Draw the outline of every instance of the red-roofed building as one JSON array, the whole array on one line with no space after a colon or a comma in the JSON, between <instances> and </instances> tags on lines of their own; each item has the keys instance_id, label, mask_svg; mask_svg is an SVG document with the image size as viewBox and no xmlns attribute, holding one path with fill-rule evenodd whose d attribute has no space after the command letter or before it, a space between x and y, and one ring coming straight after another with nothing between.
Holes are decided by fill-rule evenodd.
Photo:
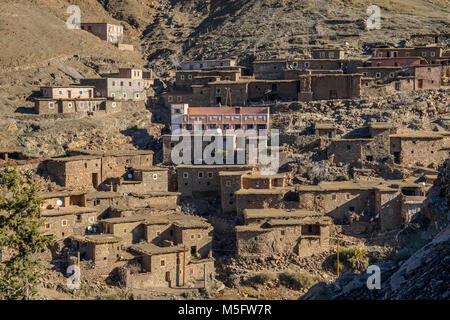
<instances>
[{"instance_id":1,"label":"red-roofed building","mask_svg":"<svg viewBox=\"0 0 450 320\"><path fill-rule=\"evenodd\" d=\"M270 115L268 107L190 107L186 104L171 105L172 121L172 135L183 129L190 132L194 132L194 124L199 124L198 130L216 130L220 132L227 130L253 130L270 129Z\"/></svg>"}]
</instances>

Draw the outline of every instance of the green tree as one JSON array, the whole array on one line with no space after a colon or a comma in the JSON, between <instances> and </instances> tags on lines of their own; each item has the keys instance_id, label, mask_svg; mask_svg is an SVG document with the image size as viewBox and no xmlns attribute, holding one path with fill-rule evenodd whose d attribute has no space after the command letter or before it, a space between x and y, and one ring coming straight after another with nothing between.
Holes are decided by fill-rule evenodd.
<instances>
[{"instance_id":1,"label":"green tree","mask_svg":"<svg viewBox=\"0 0 450 320\"><path fill-rule=\"evenodd\" d=\"M0 171L0 249L5 248L12 253L12 257L0 265L0 299L11 299L20 300L31 299L36 293L37 282L41 275L40 262L36 255L53 242L50 238L42 235L39 230L43 223L39 216L42 201L38 196L39 186L31 181L32 175L27 175L23 176L14 168L8 167Z\"/></svg>"}]
</instances>

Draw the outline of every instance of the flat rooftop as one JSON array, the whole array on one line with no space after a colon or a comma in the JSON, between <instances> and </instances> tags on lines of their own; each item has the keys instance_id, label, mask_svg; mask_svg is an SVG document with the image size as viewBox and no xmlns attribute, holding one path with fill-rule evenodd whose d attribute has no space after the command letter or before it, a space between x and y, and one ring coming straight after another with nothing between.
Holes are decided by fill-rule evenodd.
<instances>
[{"instance_id":1,"label":"flat rooftop","mask_svg":"<svg viewBox=\"0 0 450 320\"><path fill-rule=\"evenodd\" d=\"M186 247L181 245L164 247L157 246L151 243L140 243L142 244L137 244L130 247L130 250L132 250L138 253L148 255L157 255L174 253L183 252L187 252L188 250Z\"/></svg>"},{"instance_id":2,"label":"flat rooftop","mask_svg":"<svg viewBox=\"0 0 450 320\"><path fill-rule=\"evenodd\" d=\"M264 209L244 209L244 216L246 219L251 218L251 219L260 218L294 218L315 217L319 217L323 216L323 214L308 210L291 210L275 209L268 208Z\"/></svg>"}]
</instances>

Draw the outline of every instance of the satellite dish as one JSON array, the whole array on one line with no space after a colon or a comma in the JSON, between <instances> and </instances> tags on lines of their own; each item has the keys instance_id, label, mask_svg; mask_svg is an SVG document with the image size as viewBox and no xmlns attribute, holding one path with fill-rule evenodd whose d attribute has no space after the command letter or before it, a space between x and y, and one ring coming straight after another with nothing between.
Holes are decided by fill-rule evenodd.
<instances>
[{"instance_id":1,"label":"satellite dish","mask_svg":"<svg viewBox=\"0 0 450 320\"><path fill-rule=\"evenodd\" d=\"M57 200L56 202L57 206L62 206L63 204L64 203L60 200Z\"/></svg>"},{"instance_id":2,"label":"satellite dish","mask_svg":"<svg viewBox=\"0 0 450 320\"><path fill-rule=\"evenodd\" d=\"M92 226L88 226L87 229L88 231L92 231Z\"/></svg>"},{"instance_id":3,"label":"satellite dish","mask_svg":"<svg viewBox=\"0 0 450 320\"><path fill-rule=\"evenodd\" d=\"M127 175L130 180L133 176L133 175L129 173L128 175Z\"/></svg>"}]
</instances>

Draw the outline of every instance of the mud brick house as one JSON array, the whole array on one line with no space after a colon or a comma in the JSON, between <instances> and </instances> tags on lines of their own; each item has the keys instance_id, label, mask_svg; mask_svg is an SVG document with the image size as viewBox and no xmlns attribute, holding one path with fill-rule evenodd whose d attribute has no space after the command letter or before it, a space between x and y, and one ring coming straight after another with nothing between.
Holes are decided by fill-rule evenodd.
<instances>
[{"instance_id":1,"label":"mud brick house","mask_svg":"<svg viewBox=\"0 0 450 320\"><path fill-rule=\"evenodd\" d=\"M357 67L365 66L366 60L360 59L292 59L290 60L282 59L276 60L262 60L254 61L253 64L254 75L255 79L268 80L280 80L285 79L290 74L285 72L288 70L297 70L306 71L321 70L322 73L326 73L327 70L341 70L345 74L357 73Z\"/></svg>"},{"instance_id":2,"label":"mud brick house","mask_svg":"<svg viewBox=\"0 0 450 320\"><path fill-rule=\"evenodd\" d=\"M84 200L84 194L65 192L53 192L51 193L40 194L40 196L44 201L40 216L44 221L44 225L41 229L42 235L50 235L54 236L56 240L62 240L74 234L83 235L88 231L88 228L93 228L98 224L99 212L94 208L86 207Z\"/></svg>"},{"instance_id":3,"label":"mud brick house","mask_svg":"<svg viewBox=\"0 0 450 320\"><path fill-rule=\"evenodd\" d=\"M435 59L441 58L443 55L443 46L416 46L418 47L406 48L378 48L374 49L373 53L373 57L384 57L395 58L399 57L403 58L412 57L420 57L425 59L429 64L433 63Z\"/></svg>"},{"instance_id":4,"label":"mud brick house","mask_svg":"<svg viewBox=\"0 0 450 320\"><path fill-rule=\"evenodd\" d=\"M409 67L411 66L426 65L428 64L426 60L424 58L418 57L414 57L410 56L412 57L405 57L385 58L373 57L371 60L371 66L374 67L386 67L390 66L390 67L394 66Z\"/></svg>"},{"instance_id":5,"label":"mud brick house","mask_svg":"<svg viewBox=\"0 0 450 320\"><path fill-rule=\"evenodd\" d=\"M235 192L236 212L236 217L241 217L244 210L248 208L251 209L276 208L283 208L284 206L283 200L288 190L281 188L275 188L273 189L241 189Z\"/></svg>"},{"instance_id":6,"label":"mud brick house","mask_svg":"<svg viewBox=\"0 0 450 320\"><path fill-rule=\"evenodd\" d=\"M91 189L96 189L105 181L110 178L121 177L132 167L148 166L152 166L153 160L153 152L142 150L116 151L85 151L73 150L68 153L74 156L47 159L44 163L46 174L52 178L55 182L64 187Z\"/></svg>"},{"instance_id":7,"label":"mud brick house","mask_svg":"<svg viewBox=\"0 0 450 320\"><path fill-rule=\"evenodd\" d=\"M59 114L82 113L97 113L101 112L106 113L113 113L121 111L121 102L108 100L104 98L76 99L78 100L70 99L58 99L37 98L35 101L35 105L34 109L37 114Z\"/></svg>"},{"instance_id":8,"label":"mud brick house","mask_svg":"<svg viewBox=\"0 0 450 320\"><path fill-rule=\"evenodd\" d=\"M71 86L64 86L42 87L40 89L40 93L42 98L55 99L89 99L94 98L94 87L90 86L82 86L75 85Z\"/></svg>"},{"instance_id":9,"label":"mud brick house","mask_svg":"<svg viewBox=\"0 0 450 320\"><path fill-rule=\"evenodd\" d=\"M442 84L443 79L442 75L443 71L443 67L439 65L430 65L428 66L416 66L405 69L392 83L394 89L400 91L426 90L435 89L433 90L440 89Z\"/></svg>"},{"instance_id":10,"label":"mud brick house","mask_svg":"<svg viewBox=\"0 0 450 320\"><path fill-rule=\"evenodd\" d=\"M220 182L220 188L221 210L222 214L227 215L235 215L236 211L235 198L235 192L241 189L242 183L242 177L244 174L251 173L251 171L235 171L229 172L225 171L223 172L219 172Z\"/></svg>"},{"instance_id":11,"label":"mud brick house","mask_svg":"<svg viewBox=\"0 0 450 320\"><path fill-rule=\"evenodd\" d=\"M344 59L345 52L341 49L333 48L321 48L319 49L315 49L311 50L312 58L315 59Z\"/></svg>"},{"instance_id":12,"label":"mud brick house","mask_svg":"<svg viewBox=\"0 0 450 320\"><path fill-rule=\"evenodd\" d=\"M137 289L145 289L163 287L168 287L172 288L179 287L207 287L213 280L215 275L214 266L214 259L210 257L200 259L191 257L188 249L181 245L175 246L160 247L150 243L143 243L132 247L131 250L140 256L142 271L141 273L131 274L128 269L123 276L123 280L127 287Z\"/></svg>"},{"instance_id":13,"label":"mud brick house","mask_svg":"<svg viewBox=\"0 0 450 320\"><path fill-rule=\"evenodd\" d=\"M329 248L330 226L332 222L331 218L326 217L319 213L303 210L261 209L248 209L244 211L244 217L245 225L241 226L236 226L236 257L263 257L282 254L294 254L304 257L330 249Z\"/></svg>"},{"instance_id":14,"label":"mud brick house","mask_svg":"<svg viewBox=\"0 0 450 320\"><path fill-rule=\"evenodd\" d=\"M264 175L253 171L239 171L235 172L219 172L220 180L221 209L222 214L236 216L237 208L236 192L240 190L245 190L250 189L254 190L261 189L267 190L277 188L285 188L285 175L283 174Z\"/></svg>"},{"instance_id":15,"label":"mud brick house","mask_svg":"<svg viewBox=\"0 0 450 320\"><path fill-rule=\"evenodd\" d=\"M174 103L181 104L188 104L192 106L201 107L220 106L224 105L235 106L244 106L263 103L269 101L303 101L337 99L350 99L359 97L361 93L361 80L362 74L323 73L314 73L308 70L307 75L299 76L299 78L286 80L282 79L274 79L268 80L256 79L248 79L236 81L215 81L202 85L192 85L189 89L170 92L165 92L161 95L163 103L167 107Z\"/></svg>"},{"instance_id":16,"label":"mud brick house","mask_svg":"<svg viewBox=\"0 0 450 320\"><path fill-rule=\"evenodd\" d=\"M184 70L197 70L206 68L225 67L236 67L237 63L236 59L220 59L218 60L214 60L192 61L188 61L181 64L181 69Z\"/></svg>"},{"instance_id":17,"label":"mud brick house","mask_svg":"<svg viewBox=\"0 0 450 320\"><path fill-rule=\"evenodd\" d=\"M251 170L255 167L251 165L177 165L178 190L184 197L203 198L201 197L218 196L220 193L220 177L218 173L228 171L228 172L235 171L247 171Z\"/></svg>"},{"instance_id":18,"label":"mud brick house","mask_svg":"<svg viewBox=\"0 0 450 320\"><path fill-rule=\"evenodd\" d=\"M403 67L399 66L387 66L381 67L358 67L358 72L363 74L364 77L372 78L378 81L379 82L390 82L397 78L402 72L404 70Z\"/></svg>"},{"instance_id":19,"label":"mud brick house","mask_svg":"<svg viewBox=\"0 0 450 320\"><path fill-rule=\"evenodd\" d=\"M207 84L208 82L221 80L226 81L239 81L242 77L242 71L243 67L238 66L234 67L222 67L206 68L194 70L180 70L176 72L175 81L175 89L184 89L188 88L193 85L198 85ZM243 77L244 79L247 77Z\"/></svg>"},{"instance_id":20,"label":"mud brick house","mask_svg":"<svg viewBox=\"0 0 450 320\"><path fill-rule=\"evenodd\" d=\"M141 69L133 68L120 68L118 73L106 74L102 75L102 78L86 79L81 79L80 83L84 85L95 86L95 97L102 97L111 98L115 100L122 100L145 101L147 98L145 89L151 85L153 79L148 78L144 78L144 75L152 77L151 72L145 72Z\"/></svg>"},{"instance_id":21,"label":"mud brick house","mask_svg":"<svg viewBox=\"0 0 450 320\"><path fill-rule=\"evenodd\" d=\"M43 87L40 88L40 93L41 97L35 99L35 112L38 114L51 114L89 112L97 112L102 111L107 113L120 111L122 105L118 102L114 102L105 98L99 98L94 96L95 88L92 86L65 86Z\"/></svg>"},{"instance_id":22,"label":"mud brick house","mask_svg":"<svg viewBox=\"0 0 450 320\"><path fill-rule=\"evenodd\" d=\"M334 124L330 122L325 122L317 121L319 122L314 123L314 134L320 137L333 138L337 135L337 130Z\"/></svg>"},{"instance_id":23,"label":"mud brick house","mask_svg":"<svg viewBox=\"0 0 450 320\"><path fill-rule=\"evenodd\" d=\"M128 216L126 217L122 217L103 219L99 222L101 232L105 234L110 234L115 236L121 239L124 245L130 245L134 243L137 243L144 239L144 229L143 224L145 221L145 216Z\"/></svg>"},{"instance_id":24,"label":"mud brick house","mask_svg":"<svg viewBox=\"0 0 450 320\"><path fill-rule=\"evenodd\" d=\"M107 234L92 234L94 235L78 236L74 236L70 237L72 246L75 249L80 252L80 258L83 260L89 260L93 262L95 268L108 269L112 269L112 267L121 257L122 247L120 238Z\"/></svg>"},{"instance_id":25,"label":"mud brick house","mask_svg":"<svg viewBox=\"0 0 450 320\"><path fill-rule=\"evenodd\" d=\"M81 29L91 33L103 40L114 44L122 42L124 37L123 32L124 30L123 26L106 23L81 23Z\"/></svg>"},{"instance_id":26,"label":"mud brick house","mask_svg":"<svg viewBox=\"0 0 450 320\"><path fill-rule=\"evenodd\" d=\"M122 193L139 193L144 194L156 191L168 192L168 168L152 167L133 167L123 177L113 178L108 181L110 185L111 190Z\"/></svg>"},{"instance_id":27,"label":"mud brick house","mask_svg":"<svg viewBox=\"0 0 450 320\"><path fill-rule=\"evenodd\" d=\"M426 198L425 196L410 196L402 195L402 199L401 204L402 202L401 212L403 223L406 224L410 223L416 213L420 212L421 207Z\"/></svg>"},{"instance_id":28,"label":"mud brick house","mask_svg":"<svg viewBox=\"0 0 450 320\"><path fill-rule=\"evenodd\" d=\"M318 74L314 75L310 74L305 76L300 76L300 84L299 101L323 100L336 99L352 99L360 97L361 93L361 82L362 74Z\"/></svg>"},{"instance_id":29,"label":"mud brick house","mask_svg":"<svg viewBox=\"0 0 450 320\"><path fill-rule=\"evenodd\" d=\"M390 152L394 159L395 163L407 166L412 166L416 165L423 166L437 165L441 163L450 156L449 147L448 143L443 135L435 132L417 131L409 131L404 132L400 132L390 135Z\"/></svg>"},{"instance_id":30,"label":"mud brick house","mask_svg":"<svg viewBox=\"0 0 450 320\"><path fill-rule=\"evenodd\" d=\"M425 194L427 187L407 180L380 180L376 179L357 182L322 182L314 186L299 186L295 188L298 194L299 208L307 210L317 211L332 218L336 221L342 221L348 211L352 211L360 215L362 221L368 221L372 218L379 218L381 228L383 231L398 228L403 224L401 210L405 198L402 196L422 196Z\"/></svg>"},{"instance_id":31,"label":"mud brick house","mask_svg":"<svg viewBox=\"0 0 450 320\"><path fill-rule=\"evenodd\" d=\"M333 139L328 149L329 158L333 158L334 163L354 163L359 160L370 161L382 161L388 158L390 153L389 139L389 135L397 132L397 128L389 123L380 122L376 123L369 123L359 135L350 137Z\"/></svg>"},{"instance_id":32,"label":"mud brick house","mask_svg":"<svg viewBox=\"0 0 450 320\"><path fill-rule=\"evenodd\" d=\"M229 130L254 130L258 133L260 129L270 130L270 113L268 107L189 107L189 104L171 105L171 114L172 134L176 134L182 129L188 132L194 132L194 129L201 131L210 130L218 130L218 132Z\"/></svg>"}]
</instances>

